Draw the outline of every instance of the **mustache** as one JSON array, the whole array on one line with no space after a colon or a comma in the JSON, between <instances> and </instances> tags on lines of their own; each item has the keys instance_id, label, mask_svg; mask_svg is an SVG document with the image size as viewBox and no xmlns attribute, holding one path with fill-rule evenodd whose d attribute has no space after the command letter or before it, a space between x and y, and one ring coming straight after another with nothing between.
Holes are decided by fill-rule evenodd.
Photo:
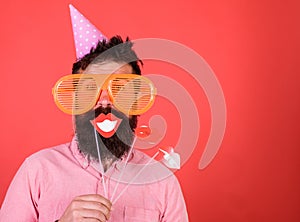
<instances>
[{"instance_id":1,"label":"mustache","mask_svg":"<svg viewBox=\"0 0 300 222\"><path fill-rule=\"evenodd\" d=\"M117 117L121 119L126 119L129 117L125 115L125 114L120 111L119 111L111 106L103 107L104 106L100 106L95 109L90 110L87 112L83 114L77 115L78 118L83 117L87 120L92 120L96 118L101 114L105 114L106 115L110 113L111 113Z\"/></svg>"}]
</instances>

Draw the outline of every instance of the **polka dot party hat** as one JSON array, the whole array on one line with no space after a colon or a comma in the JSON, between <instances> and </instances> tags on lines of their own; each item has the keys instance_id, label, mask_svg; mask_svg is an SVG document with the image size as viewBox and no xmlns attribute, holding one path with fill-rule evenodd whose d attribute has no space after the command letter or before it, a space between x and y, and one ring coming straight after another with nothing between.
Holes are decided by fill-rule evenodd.
<instances>
[{"instance_id":1,"label":"polka dot party hat","mask_svg":"<svg viewBox=\"0 0 300 222\"><path fill-rule=\"evenodd\" d=\"M74 6L70 4L69 6L70 8L70 12L72 24L74 39L76 50L76 57L79 58L83 57L85 54L89 53L90 49L94 46L96 46L97 42L107 38L93 25L93 24L89 22L89 20L82 15Z\"/></svg>"}]
</instances>

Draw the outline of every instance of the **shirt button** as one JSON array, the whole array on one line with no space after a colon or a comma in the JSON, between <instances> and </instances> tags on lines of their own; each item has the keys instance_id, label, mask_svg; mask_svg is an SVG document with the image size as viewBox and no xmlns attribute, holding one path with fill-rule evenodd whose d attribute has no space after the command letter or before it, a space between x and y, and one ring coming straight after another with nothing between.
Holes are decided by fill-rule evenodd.
<instances>
[{"instance_id":1,"label":"shirt button","mask_svg":"<svg viewBox=\"0 0 300 222\"><path fill-rule=\"evenodd\" d=\"M86 168L88 165L88 161L86 159L83 163L83 167Z\"/></svg>"}]
</instances>

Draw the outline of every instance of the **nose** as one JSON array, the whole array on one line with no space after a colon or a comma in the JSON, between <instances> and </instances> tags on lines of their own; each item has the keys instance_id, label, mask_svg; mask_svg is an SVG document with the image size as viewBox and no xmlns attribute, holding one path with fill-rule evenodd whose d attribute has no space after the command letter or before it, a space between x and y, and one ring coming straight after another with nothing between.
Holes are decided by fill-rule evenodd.
<instances>
[{"instance_id":1,"label":"nose","mask_svg":"<svg viewBox=\"0 0 300 222\"><path fill-rule=\"evenodd\" d=\"M97 102L96 107L103 106L101 107L105 108L112 105L112 102L109 95L107 90L105 89L106 90L102 90L100 94L99 98Z\"/></svg>"}]
</instances>

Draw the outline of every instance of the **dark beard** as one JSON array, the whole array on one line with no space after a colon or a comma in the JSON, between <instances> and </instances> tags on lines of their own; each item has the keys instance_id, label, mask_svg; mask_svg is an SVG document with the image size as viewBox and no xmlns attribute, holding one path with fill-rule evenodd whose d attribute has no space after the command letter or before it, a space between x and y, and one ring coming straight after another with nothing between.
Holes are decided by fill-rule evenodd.
<instances>
[{"instance_id":1,"label":"dark beard","mask_svg":"<svg viewBox=\"0 0 300 222\"><path fill-rule=\"evenodd\" d=\"M75 130L77 142L78 142L79 150L91 160L99 160L96 142L94 127L90 122L90 120L94 120L96 117L102 113L105 114L111 113L122 120L115 134L109 138L106 138L102 136L96 131L97 138L100 150L101 161L104 162L109 161L113 161L120 158L125 154L129 152L131 146L134 138L134 131L137 125L137 116L132 116L128 117L122 113L110 107L102 108L104 107L98 107L97 109L91 110L84 114L75 116L75 124L76 128Z\"/></svg>"}]
</instances>

